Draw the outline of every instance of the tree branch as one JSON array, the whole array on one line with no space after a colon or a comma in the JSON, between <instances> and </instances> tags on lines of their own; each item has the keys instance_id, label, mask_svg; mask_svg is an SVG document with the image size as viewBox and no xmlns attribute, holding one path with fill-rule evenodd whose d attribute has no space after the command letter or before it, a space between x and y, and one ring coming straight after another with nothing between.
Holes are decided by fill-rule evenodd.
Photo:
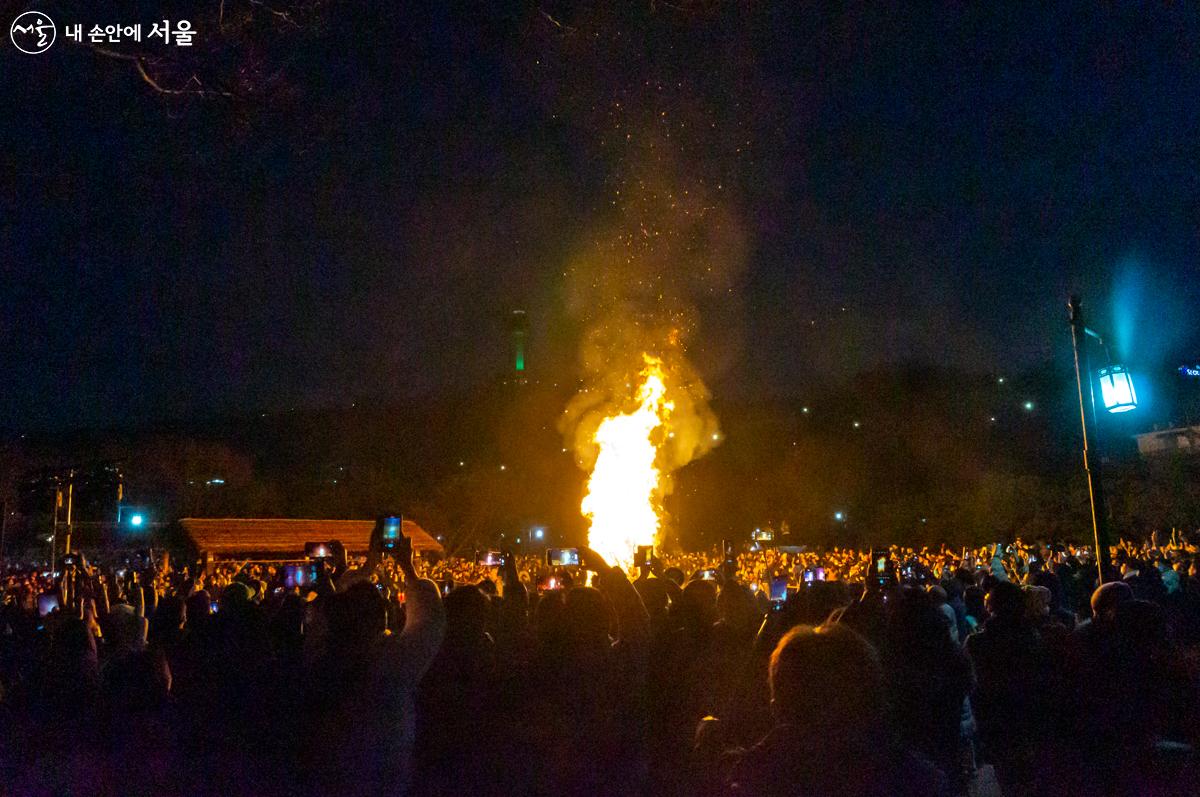
<instances>
[{"instance_id":1,"label":"tree branch","mask_svg":"<svg viewBox=\"0 0 1200 797\"><path fill-rule=\"evenodd\" d=\"M157 92L166 95L220 96L229 98L233 96L231 92L204 88L197 75L193 74L188 83L195 83L199 88L187 89L173 89L162 86L149 72L146 68L144 59L140 56L117 51L91 44L90 49L103 56L133 63L142 80Z\"/></svg>"}]
</instances>

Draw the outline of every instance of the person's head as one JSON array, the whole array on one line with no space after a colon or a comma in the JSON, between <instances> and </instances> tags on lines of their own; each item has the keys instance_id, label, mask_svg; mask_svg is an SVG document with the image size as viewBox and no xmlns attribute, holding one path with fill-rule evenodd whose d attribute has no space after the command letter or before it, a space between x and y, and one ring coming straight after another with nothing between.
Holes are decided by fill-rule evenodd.
<instances>
[{"instance_id":1,"label":"person's head","mask_svg":"<svg viewBox=\"0 0 1200 797\"><path fill-rule=\"evenodd\" d=\"M1062 583L1056 574L1048 571L1042 571L1033 575L1029 580L1031 584L1048 589L1050 593L1049 605L1051 609L1060 609L1063 605L1063 590Z\"/></svg>"},{"instance_id":2,"label":"person's head","mask_svg":"<svg viewBox=\"0 0 1200 797\"><path fill-rule=\"evenodd\" d=\"M219 601L220 610L224 612L242 612L249 608L252 604L254 593L251 587L241 581L234 581L223 589Z\"/></svg>"},{"instance_id":3,"label":"person's head","mask_svg":"<svg viewBox=\"0 0 1200 797\"><path fill-rule=\"evenodd\" d=\"M304 626L307 603L303 597L293 593L288 593L283 595L279 604L269 621L270 634L277 649L282 653L295 652L303 643Z\"/></svg>"},{"instance_id":4,"label":"person's head","mask_svg":"<svg viewBox=\"0 0 1200 797\"><path fill-rule=\"evenodd\" d=\"M678 567L668 567L663 573L663 578L672 582L677 586L682 587L685 579L685 576L682 570Z\"/></svg>"},{"instance_id":5,"label":"person's head","mask_svg":"<svg viewBox=\"0 0 1200 797\"><path fill-rule=\"evenodd\" d=\"M814 729L851 736L865 733L885 716L883 676L878 654L870 643L845 625L797 626L783 636L770 657L769 679L773 713L777 722L790 724L803 729Z\"/></svg>"},{"instance_id":6,"label":"person's head","mask_svg":"<svg viewBox=\"0 0 1200 797\"><path fill-rule=\"evenodd\" d=\"M608 647L610 642L609 633L611 614L607 601L599 590L589 587L574 587L566 591L562 610L560 631L571 648L577 652L597 652Z\"/></svg>"},{"instance_id":7,"label":"person's head","mask_svg":"<svg viewBox=\"0 0 1200 797\"><path fill-rule=\"evenodd\" d=\"M1091 607L1094 619L1105 622L1111 622L1114 618L1118 606L1134 599L1133 590L1125 581L1109 581L1099 586L1093 593L1091 599Z\"/></svg>"},{"instance_id":8,"label":"person's head","mask_svg":"<svg viewBox=\"0 0 1200 797\"><path fill-rule=\"evenodd\" d=\"M634 586L642 600L651 618L660 618L666 613L670 602L664 579L654 577L639 579L633 582Z\"/></svg>"},{"instance_id":9,"label":"person's head","mask_svg":"<svg viewBox=\"0 0 1200 797\"><path fill-rule=\"evenodd\" d=\"M98 664L98 655L95 638L89 633L86 625L77 617L67 617L54 627L52 634L51 657L55 665L67 670L94 672Z\"/></svg>"},{"instance_id":10,"label":"person's head","mask_svg":"<svg viewBox=\"0 0 1200 797\"><path fill-rule=\"evenodd\" d=\"M185 610L184 615L186 621L195 625L211 615L211 598L210 594L207 590L201 589L187 597L185 601Z\"/></svg>"},{"instance_id":11,"label":"person's head","mask_svg":"<svg viewBox=\"0 0 1200 797\"><path fill-rule=\"evenodd\" d=\"M489 608L488 598L475 585L467 585L453 589L446 597L444 602L447 618L447 637L459 640L477 640L484 636L488 622Z\"/></svg>"},{"instance_id":12,"label":"person's head","mask_svg":"<svg viewBox=\"0 0 1200 797\"><path fill-rule=\"evenodd\" d=\"M696 579L689 582L683 589L676 607L679 618L686 628L709 628L717 619L717 597L720 590L714 581Z\"/></svg>"},{"instance_id":13,"label":"person's head","mask_svg":"<svg viewBox=\"0 0 1200 797\"><path fill-rule=\"evenodd\" d=\"M975 586L971 586L964 590L963 598L965 607L966 614L974 618L978 621L985 619L987 615L985 605L985 593L982 588Z\"/></svg>"},{"instance_id":14,"label":"person's head","mask_svg":"<svg viewBox=\"0 0 1200 797\"><path fill-rule=\"evenodd\" d=\"M387 626L387 602L371 582L359 581L345 591L327 596L324 605L328 626L329 653L335 656L346 650L361 650L382 635Z\"/></svg>"},{"instance_id":15,"label":"person's head","mask_svg":"<svg viewBox=\"0 0 1200 797\"><path fill-rule=\"evenodd\" d=\"M113 606L108 618L106 640L112 649L124 653L140 650L144 645L144 640L142 636L143 619L136 614L133 608L124 603Z\"/></svg>"},{"instance_id":16,"label":"person's head","mask_svg":"<svg viewBox=\"0 0 1200 797\"><path fill-rule=\"evenodd\" d=\"M1006 622L1015 622L1021 620L1025 613L1025 599L1021 588L1011 582L997 580L988 592L986 600L986 608L991 616Z\"/></svg>"},{"instance_id":17,"label":"person's head","mask_svg":"<svg viewBox=\"0 0 1200 797\"><path fill-rule=\"evenodd\" d=\"M176 637L185 624L186 620L186 605L183 599L175 595L164 595L158 602L150 621L149 636L151 642L167 641Z\"/></svg>"},{"instance_id":18,"label":"person's head","mask_svg":"<svg viewBox=\"0 0 1200 797\"><path fill-rule=\"evenodd\" d=\"M1023 589L1026 600L1027 615L1034 620L1039 620L1048 616L1050 612L1052 597L1050 590L1045 587L1034 585L1026 585Z\"/></svg>"},{"instance_id":19,"label":"person's head","mask_svg":"<svg viewBox=\"0 0 1200 797\"><path fill-rule=\"evenodd\" d=\"M752 625L759 617L755 607L753 597L748 589L743 585L736 582L729 582L721 588L716 601L717 612L720 620L727 625L736 628L742 628Z\"/></svg>"},{"instance_id":20,"label":"person's head","mask_svg":"<svg viewBox=\"0 0 1200 797\"><path fill-rule=\"evenodd\" d=\"M930 657L946 656L956 643L951 641L949 620L946 613L930 594L914 587L908 587L898 591L889 605L885 618L881 644L885 653L891 657L915 661L926 661Z\"/></svg>"}]
</instances>

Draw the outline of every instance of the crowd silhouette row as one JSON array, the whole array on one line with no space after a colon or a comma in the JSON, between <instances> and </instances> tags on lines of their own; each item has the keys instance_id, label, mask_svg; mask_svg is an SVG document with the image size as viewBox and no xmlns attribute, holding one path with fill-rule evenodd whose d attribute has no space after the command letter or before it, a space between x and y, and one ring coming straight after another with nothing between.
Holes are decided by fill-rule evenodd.
<instances>
[{"instance_id":1,"label":"crowd silhouette row","mask_svg":"<svg viewBox=\"0 0 1200 797\"><path fill-rule=\"evenodd\" d=\"M1090 548L1024 541L978 549L759 549L655 556L640 568L614 566L583 548L580 567L550 568L536 557L506 555L498 568L455 557L416 562L406 544L384 553L377 532L365 557L352 558L334 542L329 558L290 564L227 561L200 571L153 557L96 565L77 552L49 569L9 562L0 625L0 776L9 794L218 795L949 795L978 793L983 772L1004 795L1200 794L1200 551L1187 534L1119 544L1102 585Z\"/></svg>"}]
</instances>

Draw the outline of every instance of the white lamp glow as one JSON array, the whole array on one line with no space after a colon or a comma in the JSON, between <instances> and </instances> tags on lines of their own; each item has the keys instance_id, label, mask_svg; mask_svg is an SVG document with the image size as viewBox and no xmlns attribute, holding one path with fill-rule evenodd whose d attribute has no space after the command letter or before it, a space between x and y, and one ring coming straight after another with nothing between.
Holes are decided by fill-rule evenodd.
<instances>
[{"instance_id":1,"label":"white lamp glow","mask_svg":"<svg viewBox=\"0 0 1200 797\"><path fill-rule=\"evenodd\" d=\"M1099 370L1098 374L1102 393L1102 398L1105 409L1111 413L1120 413L1135 409L1137 405L1136 394L1129 371L1121 365L1112 365Z\"/></svg>"}]
</instances>

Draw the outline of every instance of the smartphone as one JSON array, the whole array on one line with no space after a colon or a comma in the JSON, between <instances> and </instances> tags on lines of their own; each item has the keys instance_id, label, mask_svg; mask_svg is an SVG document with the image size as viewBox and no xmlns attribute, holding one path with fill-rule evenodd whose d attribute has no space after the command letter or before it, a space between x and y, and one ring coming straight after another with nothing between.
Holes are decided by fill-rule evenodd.
<instances>
[{"instance_id":1,"label":"smartphone","mask_svg":"<svg viewBox=\"0 0 1200 797\"><path fill-rule=\"evenodd\" d=\"M770 581L768 598L773 602L780 602L785 601L788 595L788 579L787 575L777 575L772 577Z\"/></svg>"},{"instance_id":2,"label":"smartphone","mask_svg":"<svg viewBox=\"0 0 1200 797\"><path fill-rule=\"evenodd\" d=\"M213 613L217 613L219 610L219 605L218 601L210 601L210 611Z\"/></svg>"},{"instance_id":3,"label":"smartphone","mask_svg":"<svg viewBox=\"0 0 1200 797\"><path fill-rule=\"evenodd\" d=\"M636 552L635 563L637 567L648 570L652 566L653 546L638 546Z\"/></svg>"},{"instance_id":4,"label":"smartphone","mask_svg":"<svg viewBox=\"0 0 1200 797\"><path fill-rule=\"evenodd\" d=\"M61 563L64 568L74 566L78 566L79 562L79 558L77 554L73 553L66 553L61 558Z\"/></svg>"},{"instance_id":5,"label":"smartphone","mask_svg":"<svg viewBox=\"0 0 1200 797\"><path fill-rule=\"evenodd\" d=\"M811 568L806 568L803 572L803 582L807 585L812 583L816 580L815 575L815 570Z\"/></svg>"},{"instance_id":6,"label":"smartphone","mask_svg":"<svg viewBox=\"0 0 1200 797\"><path fill-rule=\"evenodd\" d=\"M307 542L305 545L305 557L311 559L321 559L332 558L333 554L333 550L331 546L328 542Z\"/></svg>"},{"instance_id":7,"label":"smartphone","mask_svg":"<svg viewBox=\"0 0 1200 797\"><path fill-rule=\"evenodd\" d=\"M579 566L580 562L578 548L551 548L546 550L546 560L548 565L552 567Z\"/></svg>"},{"instance_id":8,"label":"smartphone","mask_svg":"<svg viewBox=\"0 0 1200 797\"><path fill-rule=\"evenodd\" d=\"M488 550L483 552L478 553L476 557L476 563L481 566L496 567L504 566L504 558L501 552L497 550Z\"/></svg>"},{"instance_id":9,"label":"smartphone","mask_svg":"<svg viewBox=\"0 0 1200 797\"><path fill-rule=\"evenodd\" d=\"M712 581L718 580L719 576L717 570L712 568L701 570L699 574L700 579Z\"/></svg>"},{"instance_id":10,"label":"smartphone","mask_svg":"<svg viewBox=\"0 0 1200 797\"><path fill-rule=\"evenodd\" d=\"M43 593L38 596L37 603L38 613L40 617L44 617L50 614L54 611L60 608L59 595L52 593Z\"/></svg>"},{"instance_id":11,"label":"smartphone","mask_svg":"<svg viewBox=\"0 0 1200 797\"><path fill-rule=\"evenodd\" d=\"M757 529L756 528L752 534L752 538L754 541L765 542L773 541L774 536L774 532L770 530Z\"/></svg>"},{"instance_id":12,"label":"smartphone","mask_svg":"<svg viewBox=\"0 0 1200 797\"><path fill-rule=\"evenodd\" d=\"M890 555L886 550L876 550L872 552L872 558L875 564L875 576L881 576L886 574Z\"/></svg>"},{"instance_id":13,"label":"smartphone","mask_svg":"<svg viewBox=\"0 0 1200 797\"><path fill-rule=\"evenodd\" d=\"M722 549L723 555L726 560L730 560L735 558L735 547L732 542L722 539Z\"/></svg>"},{"instance_id":14,"label":"smartphone","mask_svg":"<svg viewBox=\"0 0 1200 797\"><path fill-rule=\"evenodd\" d=\"M812 567L813 576L813 580L818 581L825 581L826 577L825 568L822 566L818 566L813 568Z\"/></svg>"},{"instance_id":15,"label":"smartphone","mask_svg":"<svg viewBox=\"0 0 1200 797\"><path fill-rule=\"evenodd\" d=\"M301 565L286 565L284 573L284 583L287 588L315 586L320 574L320 569L317 563Z\"/></svg>"},{"instance_id":16,"label":"smartphone","mask_svg":"<svg viewBox=\"0 0 1200 797\"><path fill-rule=\"evenodd\" d=\"M382 526L381 537L381 550L388 552L395 551L399 546L402 535L402 517L399 515L388 515L381 519Z\"/></svg>"}]
</instances>

